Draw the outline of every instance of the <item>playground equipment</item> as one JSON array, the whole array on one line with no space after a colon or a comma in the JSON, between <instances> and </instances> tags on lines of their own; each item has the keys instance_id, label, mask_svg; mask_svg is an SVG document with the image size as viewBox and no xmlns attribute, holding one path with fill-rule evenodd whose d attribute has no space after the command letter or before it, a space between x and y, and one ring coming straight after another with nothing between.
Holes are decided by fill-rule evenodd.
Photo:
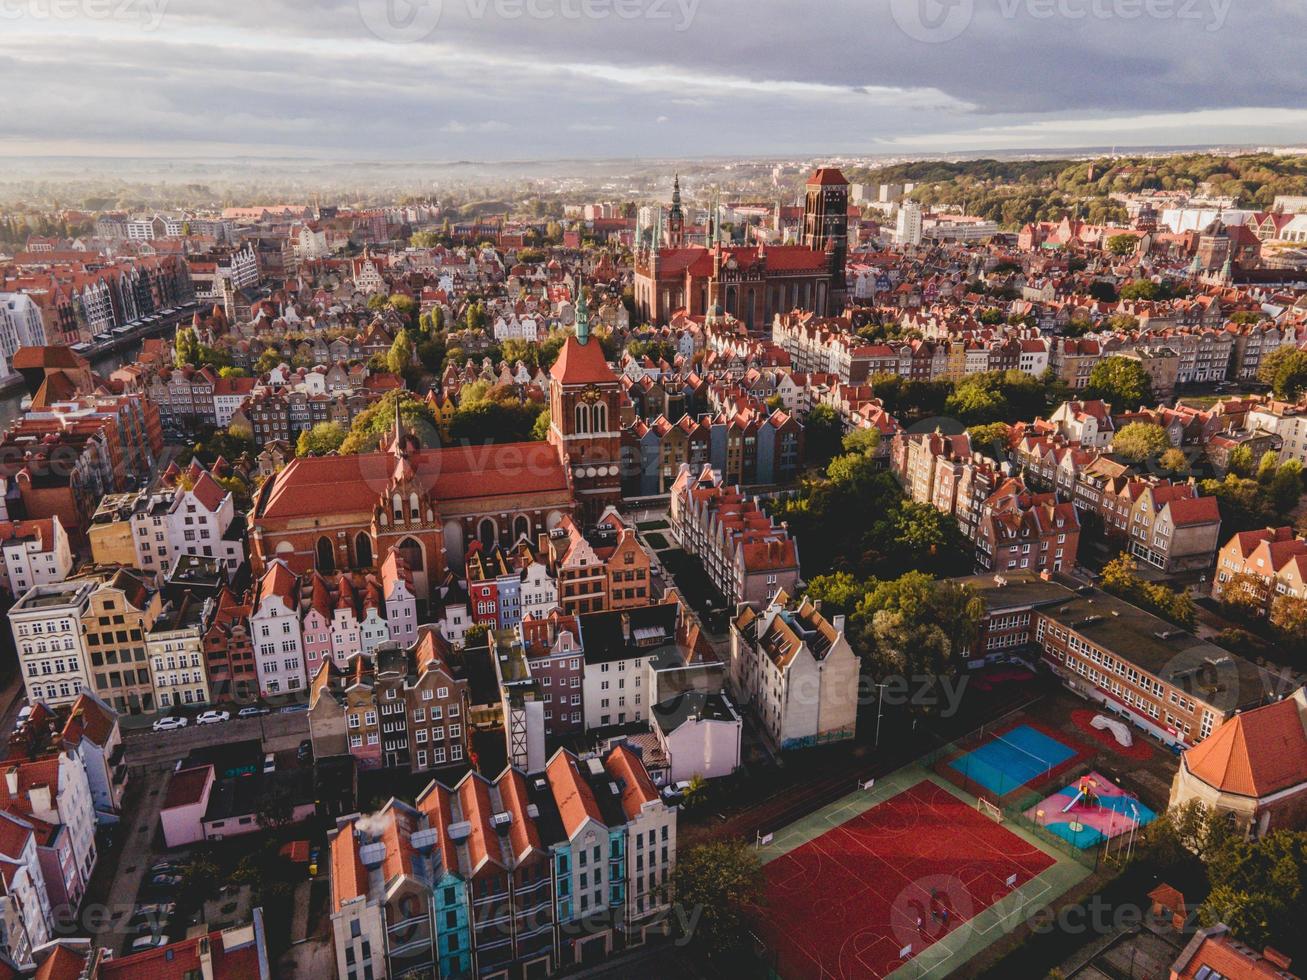
<instances>
[{"instance_id":1,"label":"playground equipment","mask_svg":"<svg viewBox=\"0 0 1307 980\"><path fill-rule=\"evenodd\" d=\"M1071 801L1062 810L1063 815L1068 813L1078 805L1083 802L1086 807L1097 807L1099 803L1096 791L1096 782L1091 779L1082 779L1078 786L1078 791Z\"/></svg>"}]
</instances>

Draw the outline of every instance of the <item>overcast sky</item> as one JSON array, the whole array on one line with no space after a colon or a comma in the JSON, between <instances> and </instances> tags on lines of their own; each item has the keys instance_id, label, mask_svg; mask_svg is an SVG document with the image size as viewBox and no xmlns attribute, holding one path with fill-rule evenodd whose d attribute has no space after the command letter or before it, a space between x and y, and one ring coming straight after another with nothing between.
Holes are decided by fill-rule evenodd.
<instances>
[{"instance_id":1,"label":"overcast sky","mask_svg":"<svg viewBox=\"0 0 1307 980\"><path fill-rule=\"evenodd\" d=\"M1307 142L1307 64L1300 47L1307 30L1307 3L1298 0L642 0L127 0L0 0L0 154L192 155L210 153L491 160L571 157L846 154L1120 145L1270 144Z\"/></svg>"}]
</instances>

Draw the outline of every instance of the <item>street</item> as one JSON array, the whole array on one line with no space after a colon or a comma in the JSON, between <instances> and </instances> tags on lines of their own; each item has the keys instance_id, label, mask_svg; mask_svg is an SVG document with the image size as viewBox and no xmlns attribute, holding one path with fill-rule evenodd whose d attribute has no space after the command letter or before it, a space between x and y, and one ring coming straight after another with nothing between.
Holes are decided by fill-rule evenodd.
<instances>
[{"instance_id":1,"label":"street","mask_svg":"<svg viewBox=\"0 0 1307 980\"><path fill-rule=\"evenodd\" d=\"M185 729L163 733L155 733L148 727L124 732L124 742L128 764L134 767L147 767L181 760L193 749L231 742L259 739L263 741L266 752L276 752L297 748L300 742L309 737L307 712L274 713L256 718L240 719L233 717L230 721L199 727L193 723Z\"/></svg>"}]
</instances>

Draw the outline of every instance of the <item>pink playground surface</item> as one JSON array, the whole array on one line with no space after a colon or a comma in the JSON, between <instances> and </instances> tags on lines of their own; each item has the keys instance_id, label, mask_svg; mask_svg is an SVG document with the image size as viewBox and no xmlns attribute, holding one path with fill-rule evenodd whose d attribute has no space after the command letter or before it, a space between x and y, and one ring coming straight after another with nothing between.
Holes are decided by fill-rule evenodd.
<instances>
[{"instance_id":1,"label":"pink playground surface","mask_svg":"<svg viewBox=\"0 0 1307 980\"><path fill-rule=\"evenodd\" d=\"M1072 783L1024 812L1028 818L1083 849L1117 837L1152 821L1155 816L1154 812L1096 770L1078 778ZM1091 800L1076 799L1083 786L1093 794Z\"/></svg>"}]
</instances>

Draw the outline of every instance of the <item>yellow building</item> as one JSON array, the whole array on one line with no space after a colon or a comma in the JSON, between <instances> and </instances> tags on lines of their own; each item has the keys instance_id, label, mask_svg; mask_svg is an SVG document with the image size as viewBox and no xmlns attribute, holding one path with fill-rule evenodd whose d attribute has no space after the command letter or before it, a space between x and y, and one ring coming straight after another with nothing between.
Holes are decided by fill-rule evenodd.
<instances>
[{"instance_id":1,"label":"yellow building","mask_svg":"<svg viewBox=\"0 0 1307 980\"><path fill-rule=\"evenodd\" d=\"M82 621L92 686L95 694L121 715L148 713L155 711L155 698L146 649L146 634L154 625L161 608L160 594L147 589L141 573L124 567L104 576L100 585L90 596Z\"/></svg>"},{"instance_id":2,"label":"yellow building","mask_svg":"<svg viewBox=\"0 0 1307 980\"><path fill-rule=\"evenodd\" d=\"M125 565L131 567L137 567L137 557L132 534L132 516L136 494L115 494L103 497L88 529L88 535L94 563L98 565Z\"/></svg>"}]
</instances>

